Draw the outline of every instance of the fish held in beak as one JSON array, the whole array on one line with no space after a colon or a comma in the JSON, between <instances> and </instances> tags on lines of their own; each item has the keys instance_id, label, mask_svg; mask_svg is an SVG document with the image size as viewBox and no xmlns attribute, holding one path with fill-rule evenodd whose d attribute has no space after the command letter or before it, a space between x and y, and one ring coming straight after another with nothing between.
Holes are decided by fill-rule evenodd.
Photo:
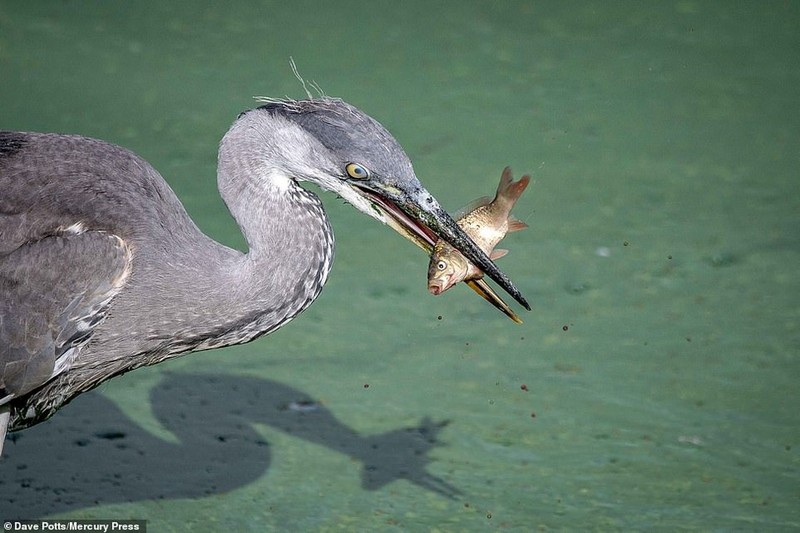
<instances>
[{"instance_id":1,"label":"fish held in beak","mask_svg":"<svg viewBox=\"0 0 800 533\"><path fill-rule=\"evenodd\" d=\"M399 233L416 244L430 254L436 242L441 239L454 248L475 267L492 279L527 310L531 309L530 305L511 281L492 261L488 256L424 188L419 185L412 193L396 187L381 187L379 192L369 188L359 188L362 195L366 196L375 208L381 211L384 221ZM470 285L479 294L516 321L520 321L497 294L481 279L478 288Z\"/></svg>"},{"instance_id":2,"label":"fish held in beak","mask_svg":"<svg viewBox=\"0 0 800 533\"><path fill-rule=\"evenodd\" d=\"M526 228L527 224L512 217L510 213L513 207L526 188L530 180L529 176L524 176L518 181L513 181L510 167L506 167L502 174L494 199L483 197L472 202L455 215L457 223L472 240L493 260L500 258L506 254L507 250L495 250L496 246L508 233ZM439 240L434 245L429 264L428 275L428 288L432 294L437 295L447 290L458 282L476 280L482 278L484 273L469 261L456 249L444 240Z\"/></svg>"}]
</instances>

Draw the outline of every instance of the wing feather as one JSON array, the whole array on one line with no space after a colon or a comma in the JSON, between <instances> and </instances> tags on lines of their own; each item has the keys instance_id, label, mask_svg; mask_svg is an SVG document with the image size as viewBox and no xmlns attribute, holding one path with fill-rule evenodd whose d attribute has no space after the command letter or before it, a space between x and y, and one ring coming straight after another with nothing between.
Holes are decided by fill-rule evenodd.
<instances>
[{"instance_id":1,"label":"wing feather","mask_svg":"<svg viewBox=\"0 0 800 533\"><path fill-rule=\"evenodd\" d=\"M128 280L132 261L131 250L121 238L108 232L71 230L52 234L24 244L10 252L0 254L0 404L25 394L45 383L69 365L107 314L112 301Z\"/></svg>"}]
</instances>

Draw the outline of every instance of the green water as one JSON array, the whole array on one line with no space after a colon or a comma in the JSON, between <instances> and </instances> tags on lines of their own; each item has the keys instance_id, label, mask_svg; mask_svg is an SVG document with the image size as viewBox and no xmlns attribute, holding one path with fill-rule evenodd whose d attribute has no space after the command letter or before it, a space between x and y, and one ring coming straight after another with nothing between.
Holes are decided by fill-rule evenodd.
<instances>
[{"instance_id":1,"label":"green water","mask_svg":"<svg viewBox=\"0 0 800 533\"><path fill-rule=\"evenodd\" d=\"M306 78L363 109L389 127L410 155L420 180L451 210L492 191L505 164L534 179L515 211L531 228L508 237L501 265L534 306L516 326L462 286L436 298L425 292L425 258L418 249L329 195L322 194L337 236L337 257L328 285L312 308L280 331L248 345L198 354L118 378L73 402L50 421L9 440L0 473L0 518L139 518L153 531L370 531L598 530L787 531L800 529L800 304L800 196L798 186L800 155L800 6L792 2L683 2L0 2L0 128L78 133L105 139L135 150L162 172L203 230L232 247L244 244L215 190L216 144L240 111L254 105L251 95L304 96L287 63L291 55Z\"/></svg>"}]
</instances>

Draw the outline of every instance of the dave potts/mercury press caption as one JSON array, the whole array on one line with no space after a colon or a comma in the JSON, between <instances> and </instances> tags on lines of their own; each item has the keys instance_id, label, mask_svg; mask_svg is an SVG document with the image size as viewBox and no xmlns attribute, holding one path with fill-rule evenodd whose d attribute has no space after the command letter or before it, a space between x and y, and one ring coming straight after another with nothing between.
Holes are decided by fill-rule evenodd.
<instances>
[{"instance_id":1,"label":"dave potts/mercury press caption","mask_svg":"<svg viewBox=\"0 0 800 533\"><path fill-rule=\"evenodd\" d=\"M15 521L7 520L3 522L3 530L15 532L30 531L75 531L98 532L106 533L113 532L127 532L146 533L146 521L142 520L66 520L17 520Z\"/></svg>"}]
</instances>

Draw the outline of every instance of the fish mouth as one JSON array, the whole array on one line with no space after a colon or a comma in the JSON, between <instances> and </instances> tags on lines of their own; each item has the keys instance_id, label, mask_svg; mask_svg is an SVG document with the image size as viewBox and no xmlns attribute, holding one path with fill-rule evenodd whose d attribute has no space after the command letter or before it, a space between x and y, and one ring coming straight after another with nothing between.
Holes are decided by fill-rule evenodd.
<instances>
[{"instance_id":1,"label":"fish mouth","mask_svg":"<svg viewBox=\"0 0 800 533\"><path fill-rule=\"evenodd\" d=\"M439 272L437 276L428 280L428 290L432 295L437 296L449 289L460 281L456 273L445 275Z\"/></svg>"},{"instance_id":2,"label":"fish mouth","mask_svg":"<svg viewBox=\"0 0 800 533\"><path fill-rule=\"evenodd\" d=\"M532 308L511 281L458 225L455 221L424 188L420 187L411 195L400 189L392 187L377 192L371 188L356 186L357 192L368 200L384 222L400 234L430 254L436 241L440 238L445 240L494 281L527 310ZM485 299L516 322L521 323L520 319L483 279L468 282L469 286Z\"/></svg>"},{"instance_id":3,"label":"fish mouth","mask_svg":"<svg viewBox=\"0 0 800 533\"><path fill-rule=\"evenodd\" d=\"M435 296L437 296L443 292L444 290L444 286L447 284L441 283L430 283L429 282L428 287L429 292Z\"/></svg>"}]
</instances>

